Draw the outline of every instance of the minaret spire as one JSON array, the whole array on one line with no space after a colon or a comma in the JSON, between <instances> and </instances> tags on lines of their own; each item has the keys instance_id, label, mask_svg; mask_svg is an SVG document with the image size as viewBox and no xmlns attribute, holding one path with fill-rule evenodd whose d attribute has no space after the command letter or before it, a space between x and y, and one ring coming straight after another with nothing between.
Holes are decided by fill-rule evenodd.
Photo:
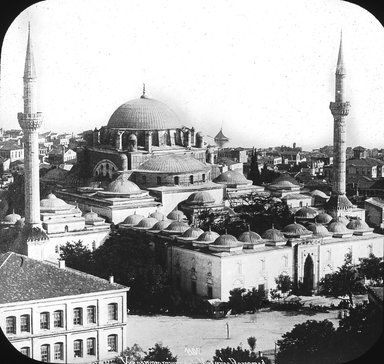
<instances>
[{"instance_id":1,"label":"minaret spire","mask_svg":"<svg viewBox=\"0 0 384 364\"><path fill-rule=\"evenodd\" d=\"M345 75L346 73L343 54L343 45L342 32L341 30L340 37L340 41L338 57L336 70L336 74L338 74Z\"/></svg>"},{"instance_id":2,"label":"minaret spire","mask_svg":"<svg viewBox=\"0 0 384 364\"><path fill-rule=\"evenodd\" d=\"M33 49L31 39L30 23L28 23L28 36L27 45L26 56L24 72L24 80L29 79L35 79L36 77L35 64L34 65Z\"/></svg>"}]
</instances>

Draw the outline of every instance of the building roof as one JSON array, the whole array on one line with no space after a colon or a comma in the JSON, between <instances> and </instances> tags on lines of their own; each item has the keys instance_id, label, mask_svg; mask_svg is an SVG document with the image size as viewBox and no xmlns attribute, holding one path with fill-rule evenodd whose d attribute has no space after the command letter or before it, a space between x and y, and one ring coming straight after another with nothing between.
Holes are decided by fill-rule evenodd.
<instances>
[{"instance_id":1,"label":"building roof","mask_svg":"<svg viewBox=\"0 0 384 364\"><path fill-rule=\"evenodd\" d=\"M365 158L351 158L346 160L347 167L352 167L350 166L359 167L369 167L380 166L384 164L384 162L378 159L367 157Z\"/></svg>"},{"instance_id":2,"label":"building roof","mask_svg":"<svg viewBox=\"0 0 384 364\"><path fill-rule=\"evenodd\" d=\"M128 101L117 108L111 116L107 126L109 128L114 128L136 130L161 130L181 128L181 124L177 116L168 106L161 102L147 97L143 95L141 98Z\"/></svg>"},{"instance_id":3,"label":"building roof","mask_svg":"<svg viewBox=\"0 0 384 364\"><path fill-rule=\"evenodd\" d=\"M347 197L348 196L342 195L334 195L334 193L326 203L326 207L327 211L347 210L351 209L353 206L352 204Z\"/></svg>"},{"instance_id":4,"label":"building roof","mask_svg":"<svg viewBox=\"0 0 384 364\"><path fill-rule=\"evenodd\" d=\"M370 198L364 201L367 203L369 203L375 206L382 208L384 208L384 200L377 197L374 197Z\"/></svg>"},{"instance_id":5,"label":"building roof","mask_svg":"<svg viewBox=\"0 0 384 364\"><path fill-rule=\"evenodd\" d=\"M109 281L69 268L59 268L56 264L45 261L36 260L23 255L11 252L0 254L0 285L2 289L0 291L0 304L24 301L37 300L98 292L121 289L126 287L115 283L111 284Z\"/></svg>"},{"instance_id":6,"label":"building roof","mask_svg":"<svg viewBox=\"0 0 384 364\"><path fill-rule=\"evenodd\" d=\"M0 150L9 151L16 150L20 150L24 148L16 142L12 140L7 140L9 141L0 142Z\"/></svg>"},{"instance_id":7,"label":"building roof","mask_svg":"<svg viewBox=\"0 0 384 364\"><path fill-rule=\"evenodd\" d=\"M152 157L146 161L138 167L138 172L143 171L148 171L160 173L166 173L179 174L186 173L203 172L207 171L211 168L204 163L189 155L181 154L167 154L163 155L157 155Z\"/></svg>"},{"instance_id":8,"label":"building roof","mask_svg":"<svg viewBox=\"0 0 384 364\"><path fill-rule=\"evenodd\" d=\"M229 138L224 135L222 131L222 130L221 128L219 132L214 138L214 140L217 141L229 141Z\"/></svg>"}]
</instances>

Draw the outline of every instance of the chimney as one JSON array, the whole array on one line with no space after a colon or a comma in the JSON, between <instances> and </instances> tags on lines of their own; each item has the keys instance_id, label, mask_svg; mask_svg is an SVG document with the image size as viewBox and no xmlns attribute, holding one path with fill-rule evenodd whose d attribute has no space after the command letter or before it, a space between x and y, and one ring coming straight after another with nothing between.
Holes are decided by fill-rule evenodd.
<instances>
[{"instance_id":1,"label":"chimney","mask_svg":"<svg viewBox=\"0 0 384 364\"><path fill-rule=\"evenodd\" d=\"M114 277L115 276L111 275L109 277L109 283L112 284L114 283Z\"/></svg>"},{"instance_id":2,"label":"chimney","mask_svg":"<svg viewBox=\"0 0 384 364\"><path fill-rule=\"evenodd\" d=\"M66 265L65 264L65 260L59 259L59 268L61 269L65 269Z\"/></svg>"}]
</instances>

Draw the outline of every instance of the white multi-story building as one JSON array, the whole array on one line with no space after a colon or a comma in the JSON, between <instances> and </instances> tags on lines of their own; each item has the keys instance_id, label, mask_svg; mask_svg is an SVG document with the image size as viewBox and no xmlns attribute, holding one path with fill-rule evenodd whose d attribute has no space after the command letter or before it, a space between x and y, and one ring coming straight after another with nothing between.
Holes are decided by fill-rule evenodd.
<instances>
[{"instance_id":1,"label":"white multi-story building","mask_svg":"<svg viewBox=\"0 0 384 364\"><path fill-rule=\"evenodd\" d=\"M0 255L0 326L12 345L24 355L43 362L72 363L87 363L111 360L117 356L125 347L127 331L127 292L129 288L113 282L112 276L109 281L66 267L62 260L59 265L49 262L32 259L20 254L9 252Z\"/></svg>"}]
</instances>

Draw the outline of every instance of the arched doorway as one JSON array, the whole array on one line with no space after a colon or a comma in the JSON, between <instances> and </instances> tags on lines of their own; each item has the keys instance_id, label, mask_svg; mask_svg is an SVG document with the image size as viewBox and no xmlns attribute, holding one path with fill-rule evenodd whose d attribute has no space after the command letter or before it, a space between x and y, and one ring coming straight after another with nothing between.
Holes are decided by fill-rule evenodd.
<instances>
[{"instance_id":1,"label":"arched doorway","mask_svg":"<svg viewBox=\"0 0 384 364\"><path fill-rule=\"evenodd\" d=\"M304 293L307 295L311 295L314 287L314 264L311 256L309 253L305 261L304 268L304 276L303 283Z\"/></svg>"}]
</instances>

